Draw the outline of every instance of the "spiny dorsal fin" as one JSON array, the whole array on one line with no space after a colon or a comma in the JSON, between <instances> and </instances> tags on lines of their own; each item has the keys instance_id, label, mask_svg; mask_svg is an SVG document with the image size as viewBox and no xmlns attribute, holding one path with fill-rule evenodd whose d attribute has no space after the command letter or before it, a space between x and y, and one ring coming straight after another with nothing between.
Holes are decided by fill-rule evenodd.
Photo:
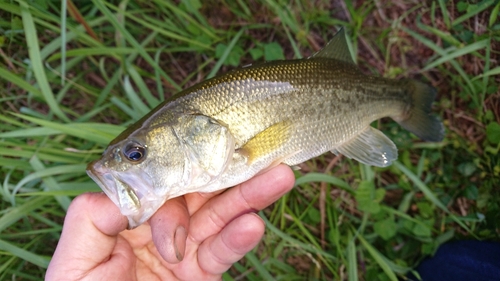
<instances>
[{"instance_id":1,"label":"spiny dorsal fin","mask_svg":"<svg viewBox=\"0 0 500 281\"><path fill-rule=\"evenodd\" d=\"M319 58L317 57L331 58L339 60L353 64L355 64L353 60L347 44L344 28L342 27L334 36L326 46L322 49L309 58Z\"/></svg>"}]
</instances>

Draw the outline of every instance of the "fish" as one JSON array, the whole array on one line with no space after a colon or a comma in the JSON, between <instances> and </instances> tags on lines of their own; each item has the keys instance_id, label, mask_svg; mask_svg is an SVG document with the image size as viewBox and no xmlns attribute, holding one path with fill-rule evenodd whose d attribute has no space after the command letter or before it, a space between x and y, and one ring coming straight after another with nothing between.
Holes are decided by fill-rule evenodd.
<instances>
[{"instance_id":1,"label":"fish","mask_svg":"<svg viewBox=\"0 0 500 281\"><path fill-rule=\"evenodd\" d=\"M390 79L362 73L353 61L342 27L325 47L308 58L262 62L235 69L190 87L166 100L111 141L100 158L87 165L87 172L128 219L129 228L135 228L145 222L169 199L195 192L213 192L237 185L281 163L293 166L330 151L369 165L387 167L398 157L397 149L394 143L379 130L369 124L383 117L390 117L404 128L425 141L438 142L444 138L444 127L438 117L431 113L431 107L436 95L436 88L412 79Z\"/></svg>"}]
</instances>

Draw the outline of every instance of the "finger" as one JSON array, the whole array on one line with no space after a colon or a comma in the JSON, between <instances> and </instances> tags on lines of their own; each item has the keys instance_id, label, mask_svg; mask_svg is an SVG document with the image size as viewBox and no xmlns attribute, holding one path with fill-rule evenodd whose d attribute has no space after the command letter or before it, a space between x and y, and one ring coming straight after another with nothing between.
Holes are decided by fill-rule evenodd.
<instances>
[{"instance_id":1,"label":"finger","mask_svg":"<svg viewBox=\"0 0 500 281\"><path fill-rule=\"evenodd\" d=\"M169 263L177 263L183 260L189 224L190 217L184 197L178 197L167 201L149 220L151 228L153 242L163 259Z\"/></svg>"},{"instance_id":2,"label":"finger","mask_svg":"<svg viewBox=\"0 0 500 281\"><path fill-rule=\"evenodd\" d=\"M88 193L79 196L74 199L69 208L64 223L64 227L59 242L48 269L47 276L51 276L50 280L57 279L54 275L65 274L63 268L72 276L76 276L80 273L85 273L102 263L108 261L109 257L113 252L117 241L117 234L127 228L128 222L126 218L120 214L119 210L104 193ZM123 259L122 263L126 265L128 261Z\"/></svg>"},{"instance_id":3,"label":"finger","mask_svg":"<svg viewBox=\"0 0 500 281\"><path fill-rule=\"evenodd\" d=\"M237 218L226 226L219 234L209 238L204 242L200 246L198 253L198 263L203 270L211 274L221 274L227 271L230 267L258 244L264 233L265 229L265 224L259 216L253 213L248 213Z\"/></svg>"},{"instance_id":4,"label":"finger","mask_svg":"<svg viewBox=\"0 0 500 281\"><path fill-rule=\"evenodd\" d=\"M220 194L224 192L225 190L224 188L223 190L219 190L214 192L205 193L199 192L191 193L184 195L185 200L186 200L189 213L192 214L196 213L207 201L215 196Z\"/></svg>"},{"instance_id":5,"label":"finger","mask_svg":"<svg viewBox=\"0 0 500 281\"><path fill-rule=\"evenodd\" d=\"M248 181L228 190L224 193L208 201L197 213L192 216L190 224L191 231L190 235L193 240L198 243L202 242L207 238L217 233L236 217L246 213L262 209L270 205L290 190L293 186L295 180L293 173L289 167L285 165L280 165L267 172L257 176Z\"/></svg>"},{"instance_id":6,"label":"finger","mask_svg":"<svg viewBox=\"0 0 500 281\"><path fill-rule=\"evenodd\" d=\"M122 227L127 220L126 217L121 214L118 208L104 193L100 192L101 193L87 193L77 196L71 203L67 212L64 223L64 229L62 235L69 233L77 235L83 235L83 233L79 233L74 229L86 229L98 232L110 236L115 236L126 228Z\"/></svg>"}]
</instances>

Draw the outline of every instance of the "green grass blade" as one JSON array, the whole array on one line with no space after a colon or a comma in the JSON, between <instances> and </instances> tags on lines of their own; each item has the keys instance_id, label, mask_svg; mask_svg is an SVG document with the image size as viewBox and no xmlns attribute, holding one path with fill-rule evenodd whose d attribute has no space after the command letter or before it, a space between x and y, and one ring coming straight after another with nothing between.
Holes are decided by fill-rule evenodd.
<instances>
[{"instance_id":1,"label":"green grass blade","mask_svg":"<svg viewBox=\"0 0 500 281\"><path fill-rule=\"evenodd\" d=\"M430 39L426 38L419 34L407 28L402 27L402 30L409 34L428 47L435 52L444 57L448 55L448 53L433 42ZM458 62L454 60L450 60L449 62L455 69L465 81L470 91L475 91L475 88L471 81L471 80L464 70L458 63Z\"/></svg>"},{"instance_id":2,"label":"green grass blade","mask_svg":"<svg viewBox=\"0 0 500 281\"><path fill-rule=\"evenodd\" d=\"M81 56L108 56L113 57L118 59L120 55L127 55L132 54L138 52L134 48L120 47L89 47L87 48L82 48L67 50L65 54L66 58ZM48 58L47 58L46 62L52 62L57 60L62 59L63 55L62 53L55 53Z\"/></svg>"},{"instance_id":3,"label":"green grass blade","mask_svg":"<svg viewBox=\"0 0 500 281\"><path fill-rule=\"evenodd\" d=\"M288 29L285 29L285 31L287 35L289 41L294 51L294 54L295 58L300 59L304 58L303 57L301 52L298 47L296 42L292 35Z\"/></svg>"},{"instance_id":4,"label":"green grass blade","mask_svg":"<svg viewBox=\"0 0 500 281\"><path fill-rule=\"evenodd\" d=\"M473 78L472 81L482 78L492 76L500 75L500 66L495 68L494 68L487 71Z\"/></svg>"},{"instance_id":5,"label":"green grass blade","mask_svg":"<svg viewBox=\"0 0 500 281\"><path fill-rule=\"evenodd\" d=\"M498 2L495 7L492 11L490 15L489 24L487 25L491 28L492 28L494 24L498 22L498 16L500 9L500 2Z\"/></svg>"},{"instance_id":6,"label":"green grass blade","mask_svg":"<svg viewBox=\"0 0 500 281\"><path fill-rule=\"evenodd\" d=\"M420 180L416 175L403 165L397 161L392 163L411 180L424 195L427 199L446 213L450 214L450 218L456 222L464 229L469 232L471 232L470 228L462 221L454 215L450 213L446 206L437 198L427 185Z\"/></svg>"},{"instance_id":7,"label":"green grass blade","mask_svg":"<svg viewBox=\"0 0 500 281\"><path fill-rule=\"evenodd\" d=\"M280 237L292 245L297 247L302 248L307 251L317 254L324 258L334 260L336 260L336 257L318 248L311 246L310 244L304 243L293 238L280 230L276 227L266 218L262 212L259 212L259 214L266 224L266 228L267 228L278 236Z\"/></svg>"},{"instance_id":8,"label":"green grass blade","mask_svg":"<svg viewBox=\"0 0 500 281\"><path fill-rule=\"evenodd\" d=\"M368 252L382 269L386 274L389 279L390 280L394 281L398 281L398 279L394 273L391 269L388 263L386 262L387 258L386 258L369 243L366 241L362 235L358 235L357 237Z\"/></svg>"},{"instance_id":9,"label":"green grass blade","mask_svg":"<svg viewBox=\"0 0 500 281\"><path fill-rule=\"evenodd\" d=\"M155 107L155 106L159 104L159 100L155 97L154 97L144 81L137 71L132 65L128 65L127 70L127 72L130 76L139 90L141 94L141 96L145 99L149 106L149 108L147 107L147 111L143 114L145 114L150 111L150 109ZM128 84L130 85L130 81L128 81L128 77L126 77L127 79Z\"/></svg>"},{"instance_id":10,"label":"green grass blade","mask_svg":"<svg viewBox=\"0 0 500 281\"><path fill-rule=\"evenodd\" d=\"M128 12L127 17L138 24L144 29L149 29L168 38L181 41L189 44L194 47L188 47L190 51L212 50L213 48L205 43L192 39L192 36L184 35L180 34L184 28L184 24L180 26L176 25L173 26L165 25L163 21L159 21L153 18L149 18L146 20L129 13ZM110 4L107 5L112 9L119 10Z\"/></svg>"},{"instance_id":11,"label":"green grass blade","mask_svg":"<svg viewBox=\"0 0 500 281\"><path fill-rule=\"evenodd\" d=\"M9 131L1 133L0 134L0 138L25 138L32 137L45 136L61 134L62 132L59 130L48 128L41 127L37 127L35 128L21 129L13 131Z\"/></svg>"},{"instance_id":12,"label":"green grass blade","mask_svg":"<svg viewBox=\"0 0 500 281\"><path fill-rule=\"evenodd\" d=\"M86 170L86 164L64 165L57 166L45 168L38 163L37 167L38 171L30 174L25 177L20 181L18 183L15 187L13 193L17 193L25 184L31 181L46 177L63 174L79 173L80 174Z\"/></svg>"},{"instance_id":13,"label":"green grass blade","mask_svg":"<svg viewBox=\"0 0 500 281\"><path fill-rule=\"evenodd\" d=\"M138 52L154 69L160 73L163 78L167 79L171 84L175 86L176 84L154 61L141 45L134 37L129 31L125 29L115 16L101 1L97 0L93 0L94 5L105 15L110 22L121 34L126 40L130 44L135 48Z\"/></svg>"},{"instance_id":14,"label":"green grass blade","mask_svg":"<svg viewBox=\"0 0 500 281\"><path fill-rule=\"evenodd\" d=\"M49 172L51 168L46 168L36 155L30 159L30 163L33 168L35 172L29 175L39 174L43 181L45 185L47 190L62 190L58 182L52 177L51 177ZM67 175L73 173L81 173L85 169L86 165L68 165L66 166L57 166L52 168L57 168L57 173L52 172L53 175L62 174ZM63 209L67 211L71 202L71 200L68 196L61 195L55 196L55 198ZM17 192L22 186L16 186L13 191L13 194L16 194ZM18 185L23 181L21 181Z\"/></svg>"},{"instance_id":15,"label":"green grass blade","mask_svg":"<svg viewBox=\"0 0 500 281\"><path fill-rule=\"evenodd\" d=\"M23 204L3 210L4 214L0 218L0 233L18 221L22 218L26 216L31 212L41 207L51 201L53 197L34 197L24 201Z\"/></svg>"},{"instance_id":16,"label":"green grass blade","mask_svg":"<svg viewBox=\"0 0 500 281\"><path fill-rule=\"evenodd\" d=\"M188 14L181 9L174 5L174 4L167 1L155 0L155 2L160 5L164 5L173 11L175 15L185 20L194 26L194 28L199 29L201 33L217 40L217 37L215 33L213 33L211 29L206 27L210 27L210 25L206 22L204 17L194 8L188 9L195 14L197 18L202 22L200 23L193 18ZM185 1L184 4L186 5L190 5L189 1Z\"/></svg>"},{"instance_id":17,"label":"green grass blade","mask_svg":"<svg viewBox=\"0 0 500 281\"><path fill-rule=\"evenodd\" d=\"M451 27L450 19L448 11L446 7L446 1L444 0L438 0L439 5L440 7L441 13L443 17L443 20L447 28L450 29Z\"/></svg>"},{"instance_id":18,"label":"green grass blade","mask_svg":"<svg viewBox=\"0 0 500 281\"><path fill-rule=\"evenodd\" d=\"M347 191L353 195L355 191L344 181L334 176L318 173L309 173L296 179L295 184L295 186L300 186L300 185L312 182L325 182L334 185L343 189Z\"/></svg>"},{"instance_id":19,"label":"green grass blade","mask_svg":"<svg viewBox=\"0 0 500 281\"><path fill-rule=\"evenodd\" d=\"M351 233L350 232L348 238L347 253L347 260L348 280L351 281L357 281L359 280L358 275L357 264L357 257L356 250L355 239L353 238Z\"/></svg>"},{"instance_id":20,"label":"green grass blade","mask_svg":"<svg viewBox=\"0 0 500 281\"><path fill-rule=\"evenodd\" d=\"M100 92L96 101L94 105L94 108L96 108L102 104L107 98L115 85L117 85L120 80L120 78L122 74L122 68L120 68L114 72L112 77L111 78L107 80L107 83L104 89ZM101 72L105 73L105 70Z\"/></svg>"},{"instance_id":21,"label":"green grass blade","mask_svg":"<svg viewBox=\"0 0 500 281\"><path fill-rule=\"evenodd\" d=\"M132 118L132 120L138 121L143 115L140 113L135 111L124 102L120 99L116 97L113 97L109 100L115 105L122 111Z\"/></svg>"},{"instance_id":22,"label":"green grass blade","mask_svg":"<svg viewBox=\"0 0 500 281\"><path fill-rule=\"evenodd\" d=\"M129 99L133 109L137 114L137 115L142 117L143 116L147 114L151 109L146 105L143 102L139 97L133 88L131 84L130 79L128 75L126 75L123 80L123 84L124 90L128 98Z\"/></svg>"},{"instance_id":23,"label":"green grass blade","mask_svg":"<svg viewBox=\"0 0 500 281\"><path fill-rule=\"evenodd\" d=\"M258 259L254 253L255 252L250 252L245 255L245 256L248 261L252 266L260 275L262 278L262 280L276 280L262 264L262 262Z\"/></svg>"},{"instance_id":24,"label":"green grass blade","mask_svg":"<svg viewBox=\"0 0 500 281\"><path fill-rule=\"evenodd\" d=\"M67 0L61 1L61 84L63 87L65 83L66 73L66 46L67 38L66 40L67 33L66 29L67 19L66 21L67 15L67 1L65 1Z\"/></svg>"},{"instance_id":25,"label":"green grass blade","mask_svg":"<svg viewBox=\"0 0 500 281\"><path fill-rule=\"evenodd\" d=\"M160 74L155 68L155 75L156 87L159 98L159 103L164 101L165 100L165 96L164 91L163 84L161 80ZM157 50L155 54L155 63L159 64L160 62L162 52L166 51L165 50L164 48L161 48Z\"/></svg>"},{"instance_id":26,"label":"green grass blade","mask_svg":"<svg viewBox=\"0 0 500 281\"><path fill-rule=\"evenodd\" d=\"M443 40L454 46L459 47L462 43L456 38L448 32L440 30L440 29L430 26L426 25L422 23L420 18L418 18L417 21L417 26L421 29L434 34Z\"/></svg>"},{"instance_id":27,"label":"green grass blade","mask_svg":"<svg viewBox=\"0 0 500 281\"><path fill-rule=\"evenodd\" d=\"M424 195L426 198L439 208L447 213L449 213L449 211L445 205L439 200L425 183L424 183L412 172L398 161L394 161L393 165L407 176Z\"/></svg>"},{"instance_id":28,"label":"green grass blade","mask_svg":"<svg viewBox=\"0 0 500 281\"><path fill-rule=\"evenodd\" d=\"M225 62L231 51L234 47L245 30L246 29L241 29L233 38L218 61L217 62L214 67L207 76L207 78L211 78L215 76L224 62Z\"/></svg>"},{"instance_id":29,"label":"green grass blade","mask_svg":"<svg viewBox=\"0 0 500 281\"><path fill-rule=\"evenodd\" d=\"M491 0L487 1L481 1L476 4L468 3L470 9L463 15L457 18L453 21L452 25L455 26L478 14L484 10L489 8L489 7L495 3L495 0Z\"/></svg>"},{"instance_id":30,"label":"green grass blade","mask_svg":"<svg viewBox=\"0 0 500 281\"><path fill-rule=\"evenodd\" d=\"M38 97L43 97L43 96L39 89L33 86L29 83L11 71L8 70L0 67L0 80L9 81L22 89L33 94L34 95Z\"/></svg>"},{"instance_id":31,"label":"green grass blade","mask_svg":"<svg viewBox=\"0 0 500 281\"><path fill-rule=\"evenodd\" d=\"M300 30L299 26L296 20L290 14L290 10L283 7L278 3L273 0L265 0L264 2L269 6L271 7L275 14L279 17L281 22L286 26L287 26L291 29L294 34L298 34Z\"/></svg>"},{"instance_id":32,"label":"green grass blade","mask_svg":"<svg viewBox=\"0 0 500 281\"><path fill-rule=\"evenodd\" d=\"M25 1L20 1L22 18L28 49L31 65L42 94L52 112L62 120L66 122L70 122L69 118L61 110L53 94L47 78L41 58L40 50L36 28L28 5Z\"/></svg>"},{"instance_id":33,"label":"green grass blade","mask_svg":"<svg viewBox=\"0 0 500 281\"><path fill-rule=\"evenodd\" d=\"M470 53L475 52L488 46L489 44L489 39L484 39L486 40L479 41L456 50L448 53L437 60L429 64L422 69L422 71L426 71L446 62L448 62L458 57L460 57L466 55Z\"/></svg>"},{"instance_id":34,"label":"green grass blade","mask_svg":"<svg viewBox=\"0 0 500 281\"><path fill-rule=\"evenodd\" d=\"M47 268L50 261L50 259L30 252L5 241L0 239L0 250L3 250L8 252L13 255L18 257L24 260L32 263L43 268Z\"/></svg>"},{"instance_id":35,"label":"green grass blade","mask_svg":"<svg viewBox=\"0 0 500 281\"><path fill-rule=\"evenodd\" d=\"M60 124L56 122L47 121L42 119L35 118L20 114L12 114L18 117L29 121L35 124L60 131L65 134L71 135L85 140L93 141L100 144L107 144L125 128L119 126L107 124L82 123L70 124Z\"/></svg>"}]
</instances>

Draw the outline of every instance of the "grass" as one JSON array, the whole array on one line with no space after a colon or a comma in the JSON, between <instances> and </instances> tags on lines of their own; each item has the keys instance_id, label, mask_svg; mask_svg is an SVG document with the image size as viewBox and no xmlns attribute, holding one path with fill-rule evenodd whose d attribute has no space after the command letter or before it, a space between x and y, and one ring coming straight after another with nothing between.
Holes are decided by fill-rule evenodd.
<instances>
[{"instance_id":1,"label":"grass","mask_svg":"<svg viewBox=\"0 0 500 281\"><path fill-rule=\"evenodd\" d=\"M382 1L344 2L263 0L259 1L207 1L126 1L116 4L101 1L65 3L68 13L55 1L0 1L0 243L0 280L40 280L43 275L58 240L65 211L74 195L100 189L85 175L85 164L98 157L113 137L167 97L208 77L254 61L307 57L322 47L340 26L345 26L350 38L349 44L362 71L393 78L413 77L433 85L439 90L434 110L444 121L448 133L442 143L423 143L391 121L375 122L399 146L399 161L385 169L365 166L345 158L327 154L302 164L297 176L297 187L261 214L267 223L267 233L260 245L224 275L224 280L399 280L427 255L432 255L440 244L453 239L499 240L500 230L500 160L497 155L500 149L500 73L499 58L500 42L499 1L487 0L473 4L465 1L432 1L427 4L400 0L384 5Z\"/></svg>"}]
</instances>

